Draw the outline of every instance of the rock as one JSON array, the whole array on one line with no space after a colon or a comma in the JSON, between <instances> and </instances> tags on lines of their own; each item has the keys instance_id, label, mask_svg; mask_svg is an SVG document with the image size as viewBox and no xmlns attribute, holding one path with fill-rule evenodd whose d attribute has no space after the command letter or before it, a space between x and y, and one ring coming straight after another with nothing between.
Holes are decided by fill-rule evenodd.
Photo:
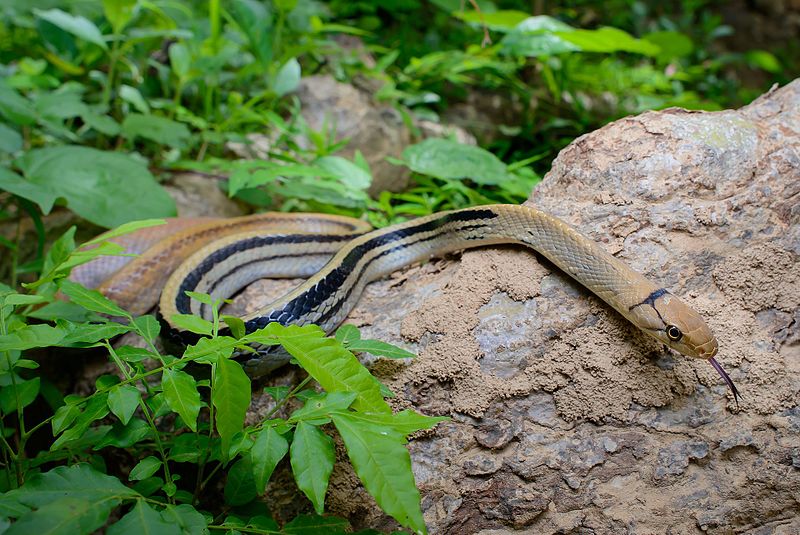
<instances>
[{"instance_id":1,"label":"rock","mask_svg":"<svg viewBox=\"0 0 800 535\"><path fill-rule=\"evenodd\" d=\"M175 200L179 217L199 217L203 216L216 217L236 217L246 214L244 209L226 196L220 189L216 178L196 173L183 172L174 174L164 187Z\"/></svg>"},{"instance_id":2,"label":"rock","mask_svg":"<svg viewBox=\"0 0 800 535\"><path fill-rule=\"evenodd\" d=\"M337 141L348 140L345 149L338 154L351 158L358 149L368 162L373 175L373 183L369 191L376 192L386 190L399 191L407 185L410 173L407 168L393 165L386 161L387 156L400 157L403 148L410 143L411 136L399 113L392 107L375 103L371 95L351 85L338 82L331 75L316 75L302 78L298 92L302 114L309 127L328 136L333 132Z\"/></svg>"},{"instance_id":3,"label":"rock","mask_svg":"<svg viewBox=\"0 0 800 535\"><path fill-rule=\"evenodd\" d=\"M667 352L554 267L526 251L506 246L466 252L457 260L437 260L370 285L353 315L365 336L404 344L420 354L410 365L375 365L374 372L399 396L393 403L432 414L451 414L453 419L409 444L423 495L425 519L432 533L464 533L525 528L528 532L685 533L699 529L718 534L736 532L779 533L800 507L797 435L800 429L800 346L797 321L800 305L800 83L796 81L740 109L711 113L672 109L624 118L578 139L562 151L529 203L566 220L635 268L674 291L705 316L720 341L719 359L743 394L738 408L716 372L705 362ZM384 525L385 517L374 507L355 508L353 494L331 492L331 512L360 511L353 519L357 528Z\"/></svg>"}]
</instances>

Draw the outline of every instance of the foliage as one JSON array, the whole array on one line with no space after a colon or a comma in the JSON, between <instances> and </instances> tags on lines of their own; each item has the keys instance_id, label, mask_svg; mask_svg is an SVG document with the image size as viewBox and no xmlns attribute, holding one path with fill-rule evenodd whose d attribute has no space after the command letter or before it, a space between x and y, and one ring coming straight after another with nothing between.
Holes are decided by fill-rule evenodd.
<instances>
[{"instance_id":1,"label":"foliage","mask_svg":"<svg viewBox=\"0 0 800 535\"><path fill-rule=\"evenodd\" d=\"M298 487L308 496L318 516L323 514L326 491L335 458L329 423L340 433L356 472L382 508L415 533L425 531L405 436L443 421L407 410L394 414L382 397L385 388L357 361L350 349L404 358L414 355L383 342L362 339L356 327L344 326L335 338L327 338L317 326L298 327L273 324L251 333L224 334L216 311L213 322L199 319L189 327L203 337L178 357L159 352L153 343L162 328L153 316L133 317L97 292L64 279L70 267L116 248L102 241L96 249L75 248L70 232L47 254L45 276L28 286L29 292L19 293L4 285L0 290L0 409L5 493L0 500L0 515L13 520L9 533L27 533L37 529L55 533L91 533L107 523L112 512L122 507L120 520L108 528L108 532L208 533L208 526L226 527L243 532L278 529L256 498L265 493L273 472L287 453ZM251 384L234 354L254 346L282 346L310 375L292 390L268 390L277 403L263 421L255 425L245 425L245 414L251 402ZM22 357L22 351L38 348L103 348L116 367L115 374L98 376L93 394L58 397L46 377L37 375L38 363ZM203 511L200 500L225 473L224 509ZM103 463L110 450L127 451L138 461L128 469ZM113 347L108 340L122 333L136 333L148 348ZM49 429L54 439L47 449L32 449L30 438ZM42 323L33 322L47 307L59 307L63 319ZM52 413L31 423L34 404L42 395ZM331 518L305 517L306 529L329 524ZM211 380L196 379L191 366L208 369ZM301 402L288 418L277 417L278 410ZM70 298L68 303L53 301L56 288ZM217 307L206 294L192 296ZM312 379L324 390L307 388ZM71 465L50 467L67 458ZM142 227L131 223L122 232ZM120 324L105 316L125 318Z\"/></svg>"},{"instance_id":2,"label":"foliage","mask_svg":"<svg viewBox=\"0 0 800 535\"><path fill-rule=\"evenodd\" d=\"M218 179L229 196L259 209L323 211L362 217L379 226L439 211L492 202L518 203L526 199L559 150L578 136L627 114L673 106L711 110L743 105L775 82L785 83L797 75L797 49L728 51L721 39L732 36L710 0L691 0L669 3L635 0L549 2L545 13L532 14L530 1L395 0L391 2L290 0L108 0L89 2L32 1L0 3L0 278L0 344L0 446L4 463L0 517L15 520L8 533L46 530L58 518L58 533L90 532L108 526L108 533L139 531L205 533L209 528L258 533L281 531L255 497L265 493L274 470L285 458L316 513L322 513L333 456L331 432L336 429L364 486L404 527L424 531L405 442L407 435L439 421L406 411L391 415L383 397L391 394L352 358L355 351L393 358L410 358L409 352L377 340L362 340L356 327L344 326L329 340L317 329L271 327L246 335L228 318L232 333L221 332L218 313L212 322L189 316L176 320L202 337L182 355L161 354L153 343L161 328L154 316L133 317L97 293L65 280L69 269L99 254L124 254L121 247L107 241L89 242L94 249L76 248L74 227L53 241L59 212L70 211L88 222L124 233L158 221L133 222L175 215L175 205L160 184L173 171L194 170ZM315 130L305 122L296 92L306 76L319 73L374 90L375 100L398 111L415 138L392 163L410 172L413 180L405 191L368 193L374 181L364 155L341 156L349 140L336 138L333 122ZM253 341L286 349L320 387L271 388L277 406L263 423L244 425L251 384L232 355ZM91 347L106 351L118 374L99 377L91 395L65 394L39 366L43 353L67 362L76 350ZM346 520L303 514L281 528L284 533L346 532ZM478 137L478 147L460 143L455 136L422 140L421 120L461 124ZM268 146L262 159L244 160L231 158L232 143L247 144L259 133ZM134 332L149 349L111 346L110 338ZM288 418L272 418L291 403L298 407ZM219 483L222 506L209 505ZM60 291L70 302L54 299Z\"/></svg>"}]
</instances>

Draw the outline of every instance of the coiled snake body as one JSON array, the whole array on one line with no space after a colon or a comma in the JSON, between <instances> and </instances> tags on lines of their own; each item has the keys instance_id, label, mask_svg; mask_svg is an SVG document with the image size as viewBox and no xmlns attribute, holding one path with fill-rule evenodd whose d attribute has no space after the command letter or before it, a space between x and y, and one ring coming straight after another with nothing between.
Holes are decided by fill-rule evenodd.
<instances>
[{"instance_id":1,"label":"coiled snake body","mask_svg":"<svg viewBox=\"0 0 800 535\"><path fill-rule=\"evenodd\" d=\"M266 277L311 277L303 284L271 304L242 318L249 332L275 321L284 324L317 324L327 331L333 330L354 307L367 283L406 265L457 250L510 242L534 249L618 311L635 326L685 356L708 359L738 398L738 391L714 358L718 350L717 340L700 315L675 296L632 269L558 218L527 206L491 205L434 214L367 233L365 224L355 219L314 214L264 214L231 220L200 220L188 228L180 219L172 223L179 229L164 229L153 247L100 285L102 292L136 314L148 311L162 285L159 309L167 323L175 313L192 313L208 317L210 312L204 304L190 300L185 291L205 292L216 298L228 297L256 279ZM72 278L92 286L107 275L101 259L77 269ZM247 362L251 373L258 374L270 367L257 358ZM142 249L140 234L120 241ZM165 281L154 278L159 272Z\"/></svg>"}]
</instances>

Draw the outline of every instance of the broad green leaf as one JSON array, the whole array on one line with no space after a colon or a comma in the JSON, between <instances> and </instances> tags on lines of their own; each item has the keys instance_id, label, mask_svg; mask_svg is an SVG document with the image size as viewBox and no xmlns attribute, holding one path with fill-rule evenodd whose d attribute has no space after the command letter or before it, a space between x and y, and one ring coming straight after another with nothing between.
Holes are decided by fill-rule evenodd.
<instances>
[{"instance_id":1,"label":"broad green leaf","mask_svg":"<svg viewBox=\"0 0 800 535\"><path fill-rule=\"evenodd\" d=\"M67 403L68 404L63 405L57 409L51 421L52 433L55 436L68 427L77 417L80 413L80 409L76 405Z\"/></svg>"},{"instance_id":2,"label":"broad green leaf","mask_svg":"<svg viewBox=\"0 0 800 535\"><path fill-rule=\"evenodd\" d=\"M96 224L107 227L114 227L131 220L175 216L175 203L156 181L144 164L122 153L103 151L92 148L66 145L31 150L15 161L28 181L50 192L54 198L62 197L66 200L68 207L79 215ZM48 214L53 203L39 203L37 199L32 198Z\"/></svg>"},{"instance_id":3,"label":"broad green leaf","mask_svg":"<svg viewBox=\"0 0 800 535\"><path fill-rule=\"evenodd\" d=\"M172 70L179 79L184 79L188 78L189 73L191 66L191 55L188 47L181 42L170 45L168 52L170 60L170 66Z\"/></svg>"},{"instance_id":4,"label":"broad green leaf","mask_svg":"<svg viewBox=\"0 0 800 535\"><path fill-rule=\"evenodd\" d=\"M376 428L389 428L393 431L404 437L421 430L431 428L443 421L449 420L449 417L431 417L422 415L412 410L408 409L394 414L377 413L366 413L346 411L336 411L335 415L343 413L349 418L361 422L366 426L373 426Z\"/></svg>"},{"instance_id":5,"label":"broad green leaf","mask_svg":"<svg viewBox=\"0 0 800 535\"><path fill-rule=\"evenodd\" d=\"M250 334L244 339L261 340L265 343L269 343L270 339L277 340L327 392L355 392L358 396L352 406L358 410L373 412L391 412L380 392L379 384L366 368L348 351L337 340L326 338L324 332L317 326L282 326L276 323L271 323L263 329Z\"/></svg>"},{"instance_id":6,"label":"broad green leaf","mask_svg":"<svg viewBox=\"0 0 800 535\"><path fill-rule=\"evenodd\" d=\"M169 523L177 524L181 528L183 535L208 535L210 531L207 526L205 517L190 505L186 504L176 505L169 505L169 503L161 513L162 518Z\"/></svg>"},{"instance_id":7,"label":"broad green leaf","mask_svg":"<svg viewBox=\"0 0 800 535\"><path fill-rule=\"evenodd\" d=\"M280 402L284 400L288 395L291 389L287 386L276 386L272 387L264 387L264 392L273 398L276 402Z\"/></svg>"},{"instance_id":8,"label":"broad green leaf","mask_svg":"<svg viewBox=\"0 0 800 535\"><path fill-rule=\"evenodd\" d=\"M0 387L0 411L6 415L11 414L16 412L18 407L23 408L31 404L35 400L39 393L40 385L40 378L35 376L32 380L22 380L18 378L15 385L10 384L6 386Z\"/></svg>"},{"instance_id":9,"label":"broad green leaf","mask_svg":"<svg viewBox=\"0 0 800 535\"><path fill-rule=\"evenodd\" d=\"M147 439L153 440L153 433L148 423L140 419L133 419L126 426L117 421L113 426L111 430L98 442L91 448L97 451L109 446L120 448L128 448L141 441Z\"/></svg>"},{"instance_id":10,"label":"broad green leaf","mask_svg":"<svg viewBox=\"0 0 800 535\"><path fill-rule=\"evenodd\" d=\"M335 457L333 440L315 426L300 422L296 427L290 450L290 458L293 474L298 486L306 495L312 503L317 514L323 514L325 495L327 490L329 477L333 469Z\"/></svg>"},{"instance_id":11,"label":"broad green leaf","mask_svg":"<svg viewBox=\"0 0 800 535\"><path fill-rule=\"evenodd\" d=\"M332 419L344 442L354 469L366 488L383 510L394 518L402 525L411 529L417 533L426 533L426 528L420 507L420 495L415 483L409 454L405 446L405 440L401 434L388 427L377 426L359 419L353 413L337 413L332 415Z\"/></svg>"},{"instance_id":12,"label":"broad green leaf","mask_svg":"<svg viewBox=\"0 0 800 535\"><path fill-rule=\"evenodd\" d=\"M162 461L154 456L148 456L137 463L131 470L128 478L133 481L136 480L141 480L151 477L162 465Z\"/></svg>"},{"instance_id":13,"label":"broad green leaf","mask_svg":"<svg viewBox=\"0 0 800 535\"><path fill-rule=\"evenodd\" d=\"M230 358L237 341L230 337L221 336L214 338L202 338L194 345L188 346L184 354L184 359L191 360L199 363L212 364L216 363L218 360Z\"/></svg>"},{"instance_id":14,"label":"broad green leaf","mask_svg":"<svg viewBox=\"0 0 800 535\"><path fill-rule=\"evenodd\" d=\"M150 108L146 101L139 91L139 90L133 87L124 84L119 87L119 97L124 101L130 104L142 114L150 114Z\"/></svg>"},{"instance_id":15,"label":"broad green leaf","mask_svg":"<svg viewBox=\"0 0 800 535\"><path fill-rule=\"evenodd\" d=\"M81 117L85 124L97 131L108 136L114 136L119 135L121 129L119 124L114 119L109 116L96 113L86 112Z\"/></svg>"},{"instance_id":16,"label":"broad green leaf","mask_svg":"<svg viewBox=\"0 0 800 535\"><path fill-rule=\"evenodd\" d=\"M162 377L162 386L167 402L171 409L179 414L185 423L193 432L197 432L197 418L200 410L204 405L200 398L195 379L190 375L182 371L170 369L164 369Z\"/></svg>"},{"instance_id":17,"label":"broad green leaf","mask_svg":"<svg viewBox=\"0 0 800 535\"><path fill-rule=\"evenodd\" d=\"M491 30L503 32L508 32L512 30L523 21L530 17L529 13L513 10L500 10L488 13L478 12L472 9L466 10L453 11L453 16L466 22L481 26L485 25Z\"/></svg>"},{"instance_id":18,"label":"broad green leaf","mask_svg":"<svg viewBox=\"0 0 800 535\"><path fill-rule=\"evenodd\" d=\"M134 113L127 115L122 124L122 131L125 136L130 139L134 139L138 137L144 138L158 143L180 148L185 146L191 135L190 131L185 124L177 122L167 118L154 115L145 115Z\"/></svg>"},{"instance_id":19,"label":"broad green leaf","mask_svg":"<svg viewBox=\"0 0 800 535\"><path fill-rule=\"evenodd\" d=\"M681 33L673 31L659 31L644 35L643 39L654 44L659 47L660 51L658 54L658 58L663 61L668 61L674 58L679 58L687 56L693 51L694 47L692 40L687 36Z\"/></svg>"},{"instance_id":20,"label":"broad green leaf","mask_svg":"<svg viewBox=\"0 0 800 535\"><path fill-rule=\"evenodd\" d=\"M155 316L149 315L145 315L134 318L133 325L145 340L152 342L156 340L160 333L161 326Z\"/></svg>"},{"instance_id":21,"label":"broad green leaf","mask_svg":"<svg viewBox=\"0 0 800 535\"><path fill-rule=\"evenodd\" d=\"M358 395L353 392L333 392L331 393L324 393L313 397L307 400L305 404L299 409L293 412L288 421L291 422L302 421L316 425L321 425L329 422L329 414L334 411L344 411L351 405Z\"/></svg>"},{"instance_id":22,"label":"broad green leaf","mask_svg":"<svg viewBox=\"0 0 800 535\"><path fill-rule=\"evenodd\" d=\"M61 495L54 501L43 505L38 509L27 513L21 517L3 533L7 535L66 535L89 534L102 527L106 521L112 509L119 503L119 499L106 499L95 502L71 495Z\"/></svg>"},{"instance_id":23,"label":"broad green leaf","mask_svg":"<svg viewBox=\"0 0 800 535\"><path fill-rule=\"evenodd\" d=\"M296 58L290 58L279 70L276 75L272 85L272 89L278 96L282 96L288 93L295 91L299 85L301 76L301 67Z\"/></svg>"},{"instance_id":24,"label":"broad green leaf","mask_svg":"<svg viewBox=\"0 0 800 535\"><path fill-rule=\"evenodd\" d=\"M108 402L108 406L113 413L119 418L123 425L127 425L139 404L141 397L139 390L135 387L131 385L120 385L114 387L109 391Z\"/></svg>"},{"instance_id":25,"label":"broad green leaf","mask_svg":"<svg viewBox=\"0 0 800 535\"><path fill-rule=\"evenodd\" d=\"M36 295L20 294L14 293L0 298L0 303L4 303L10 305L19 305L36 304L44 302L47 299L42 296Z\"/></svg>"},{"instance_id":26,"label":"broad green leaf","mask_svg":"<svg viewBox=\"0 0 800 535\"><path fill-rule=\"evenodd\" d=\"M579 29L566 32L554 32L556 36L579 47L582 52L593 52L610 53L619 51L643 54L649 56L656 56L660 51L659 46L648 41L636 39L626 32L616 28L605 27L595 30L585 30Z\"/></svg>"},{"instance_id":27,"label":"broad green leaf","mask_svg":"<svg viewBox=\"0 0 800 535\"><path fill-rule=\"evenodd\" d=\"M60 328L42 324L28 325L7 335L0 335L0 351L23 350L30 349L36 347L46 347L56 345L63 339L66 333Z\"/></svg>"},{"instance_id":28,"label":"broad green leaf","mask_svg":"<svg viewBox=\"0 0 800 535\"><path fill-rule=\"evenodd\" d=\"M34 106L39 115L46 119L59 121L80 116L88 112L89 108L83 101L80 89L77 92L73 86L66 89L47 93L41 95L34 101Z\"/></svg>"},{"instance_id":29,"label":"broad green leaf","mask_svg":"<svg viewBox=\"0 0 800 535\"><path fill-rule=\"evenodd\" d=\"M192 462L197 463L212 449L211 442L208 436L191 433L184 433L175 438L169 453L169 459L176 462Z\"/></svg>"},{"instance_id":30,"label":"broad green leaf","mask_svg":"<svg viewBox=\"0 0 800 535\"><path fill-rule=\"evenodd\" d=\"M81 285L65 279L60 282L60 287L62 292L69 297L72 302L92 311L113 316L130 317L128 313L96 290L87 289Z\"/></svg>"},{"instance_id":31,"label":"broad green leaf","mask_svg":"<svg viewBox=\"0 0 800 535\"><path fill-rule=\"evenodd\" d=\"M388 343L377 340L368 339L355 341L346 345L347 349L353 352L362 352L371 354L376 356L380 356L395 359L414 358L416 354Z\"/></svg>"},{"instance_id":32,"label":"broad green leaf","mask_svg":"<svg viewBox=\"0 0 800 535\"><path fill-rule=\"evenodd\" d=\"M165 219L146 219L142 220L132 221L120 225L82 244L81 250L88 246L97 245L117 237L135 232L139 230L156 226L160 226L166 224Z\"/></svg>"},{"instance_id":33,"label":"broad green leaf","mask_svg":"<svg viewBox=\"0 0 800 535\"><path fill-rule=\"evenodd\" d=\"M445 179L470 179L479 184L498 184L507 179L508 172L505 164L494 155L486 150L476 146L465 145L454 141L436 138L429 138L420 143L407 147L403 152L403 158L410 169L415 172Z\"/></svg>"},{"instance_id":34,"label":"broad green leaf","mask_svg":"<svg viewBox=\"0 0 800 535\"><path fill-rule=\"evenodd\" d=\"M158 360L158 355L146 349L129 346L121 346L116 349L117 356L124 361L130 363L137 363L149 359L153 359Z\"/></svg>"},{"instance_id":35,"label":"broad green leaf","mask_svg":"<svg viewBox=\"0 0 800 535\"><path fill-rule=\"evenodd\" d=\"M139 499L136 503L132 510L125 515L117 522L109 527L106 531L107 535L128 535L132 534L143 535L181 535L181 528L176 524L167 522L158 511L154 510L145 500Z\"/></svg>"},{"instance_id":36,"label":"broad green leaf","mask_svg":"<svg viewBox=\"0 0 800 535\"><path fill-rule=\"evenodd\" d=\"M85 324L73 324L65 321L64 325L68 332L57 345L68 347L79 347L92 346L97 342L103 340L108 340L130 331L128 326L114 322Z\"/></svg>"},{"instance_id":37,"label":"broad green leaf","mask_svg":"<svg viewBox=\"0 0 800 535\"><path fill-rule=\"evenodd\" d=\"M239 506L244 505L252 501L257 495L251 459L249 455L246 454L236 462L233 465L228 471L224 492L225 504L233 506Z\"/></svg>"},{"instance_id":38,"label":"broad green leaf","mask_svg":"<svg viewBox=\"0 0 800 535\"><path fill-rule=\"evenodd\" d=\"M10 153L14 153L22 149L23 143L23 139L20 133L6 125L7 124L0 123L0 151ZM9 171L3 169L7 172L11 172Z\"/></svg>"},{"instance_id":39,"label":"broad green leaf","mask_svg":"<svg viewBox=\"0 0 800 535\"><path fill-rule=\"evenodd\" d=\"M246 335L246 328L244 322L240 318L226 315L223 315L219 318L227 325L231 332L234 338L239 339Z\"/></svg>"},{"instance_id":40,"label":"broad green leaf","mask_svg":"<svg viewBox=\"0 0 800 535\"><path fill-rule=\"evenodd\" d=\"M31 125L35 123L37 118L35 111L30 101L23 97L13 89L0 80L0 113L12 122L18 125Z\"/></svg>"},{"instance_id":41,"label":"broad green leaf","mask_svg":"<svg viewBox=\"0 0 800 535\"><path fill-rule=\"evenodd\" d=\"M359 329L355 326L351 324L343 324L336 330L335 337L338 340L347 348L351 343L361 340L361 335Z\"/></svg>"},{"instance_id":42,"label":"broad green leaf","mask_svg":"<svg viewBox=\"0 0 800 535\"><path fill-rule=\"evenodd\" d=\"M38 508L61 498L66 495L99 504L109 500L116 500L134 498L138 496L136 492L124 485L116 478L99 472L87 464L82 463L69 466L59 466L47 472L31 475L22 487L8 492L5 496L17 501L25 506Z\"/></svg>"},{"instance_id":43,"label":"broad green leaf","mask_svg":"<svg viewBox=\"0 0 800 535\"><path fill-rule=\"evenodd\" d=\"M137 5L137 0L103 0L103 8L106 19L110 22L114 33L118 35L132 19Z\"/></svg>"},{"instance_id":44,"label":"broad green leaf","mask_svg":"<svg viewBox=\"0 0 800 535\"><path fill-rule=\"evenodd\" d=\"M251 394L251 388L250 381L239 363L227 358L220 358L214 366L212 394L213 404L216 410L215 415L216 427L222 441L223 458L227 456L234 435L242 431L246 412L250 404Z\"/></svg>"},{"instance_id":45,"label":"broad green leaf","mask_svg":"<svg viewBox=\"0 0 800 535\"><path fill-rule=\"evenodd\" d=\"M347 159L337 156L326 156L316 160L315 164L329 172L331 176L335 178L343 184L350 188L364 190L368 189L372 181L372 177L370 173Z\"/></svg>"},{"instance_id":46,"label":"broad green leaf","mask_svg":"<svg viewBox=\"0 0 800 535\"><path fill-rule=\"evenodd\" d=\"M27 180L4 167L0 167L0 189L36 203L46 215L51 210L58 196L47 187Z\"/></svg>"},{"instance_id":47,"label":"broad green leaf","mask_svg":"<svg viewBox=\"0 0 800 535\"><path fill-rule=\"evenodd\" d=\"M75 16L58 9L50 9L45 11L37 9L33 10L37 17L50 23L60 28L65 31L94 44L106 50L108 49L107 45L100 30L89 20L81 16Z\"/></svg>"},{"instance_id":48,"label":"broad green leaf","mask_svg":"<svg viewBox=\"0 0 800 535\"><path fill-rule=\"evenodd\" d=\"M771 73L778 73L782 71L782 65L776 56L765 50L750 50L745 53L745 58L751 66L764 70Z\"/></svg>"},{"instance_id":49,"label":"broad green leaf","mask_svg":"<svg viewBox=\"0 0 800 535\"><path fill-rule=\"evenodd\" d=\"M193 314L173 314L170 319L171 323L180 329L207 336L211 336L213 332L213 323Z\"/></svg>"},{"instance_id":50,"label":"broad green leaf","mask_svg":"<svg viewBox=\"0 0 800 535\"><path fill-rule=\"evenodd\" d=\"M259 494L263 494L271 476L276 466L289 450L288 441L271 426L263 428L256 436L254 443L250 451L255 487Z\"/></svg>"},{"instance_id":51,"label":"broad green leaf","mask_svg":"<svg viewBox=\"0 0 800 535\"><path fill-rule=\"evenodd\" d=\"M50 448L50 451L55 451L67 443L78 439L84 435L94 421L104 418L108 414L109 410L107 405L108 393L96 394L91 397L84 410L77 417L73 426L62 433L53 443Z\"/></svg>"}]
</instances>

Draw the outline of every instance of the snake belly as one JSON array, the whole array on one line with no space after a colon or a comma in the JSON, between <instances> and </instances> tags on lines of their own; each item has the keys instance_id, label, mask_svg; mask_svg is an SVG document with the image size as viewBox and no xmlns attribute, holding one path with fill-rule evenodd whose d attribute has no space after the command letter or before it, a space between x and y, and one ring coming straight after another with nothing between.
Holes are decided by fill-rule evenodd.
<instances>
[{"instance_id":1,"label":"snake belly","mask_svg":"<svg viewBox=\"0 0 800 535\"><path fill-rule=\"evenodd\" d=\"M534 249L595 294L643 331L685 355L712 359L717 350L716 339L699 315L673 295L631 268L558 218L527 206L507 205L490 205L434 214L363 234L323 234L289 233L268 236L259 231L238 233L203 247L188 258L169 278L161 294L160 313L168 323L171 316L178 313L211 316L206 306L189 298L186 291L209 293L214 298L226 298L269 271L289 277L311 276L306 282L269 305L243 317L248 333L274 322L299 325L318 324L328 333L340 324L356 304L366 284L407 265L454 251L481 246L510 243L523 245ZM275 367L256 358L247 363L249 373L256 375ZM169 324L176 333L180 330Z\"/></svg>"}]
</instances>

